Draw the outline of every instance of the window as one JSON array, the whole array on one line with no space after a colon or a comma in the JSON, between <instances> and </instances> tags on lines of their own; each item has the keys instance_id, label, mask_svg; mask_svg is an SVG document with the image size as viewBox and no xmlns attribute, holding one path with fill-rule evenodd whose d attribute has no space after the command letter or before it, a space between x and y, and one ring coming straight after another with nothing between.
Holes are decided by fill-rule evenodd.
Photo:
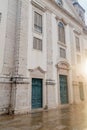
<instances>
[{"instance_id":1,"label":"window","mask_svg":"<svg viewBox=\"0 0 87 130\"><path fill-rule=\"evenodd\" d=\"M63 4L62 0L55 0L57 4L62 6Z\"/></svg>"},{"instance_id":2,"label":"window","mask_svg":"<svg viewBox=\"0 0 87 130\"><path fill-rule=\"evenodd\" d=\"M40 32L38 33L42 33L42 15L38 14L40 13L34 12L34 27L35 31Z\"/></svg>"},{"instance_id":3,"label":"window","mask_svg":"<svg viewBox=\"0 0 87 130\"><path fill-rule=\"evenodd\" d=\"M81 62L81 56L79 55L77 55L77 63L80 64Z\"/></svg>"},{"instance_id":4,"label":"window","mask_svg":"<svg viewBox=\"0 0 87 130\"><path fill-rule=\"evenodd\" d=\"M65 32L64 25L60 22L59 21L58 27L59 39L60 42L65 43Z\"/></svg>"},{"instance_id":5,"label":"window","mask_svg":"<svg viewBox=\"0 0 87 130\"><path fill-rule=\"evenodd\" d=\"M80 52L80 45L79 38L77 37L75 37L76 43L76 51Z\"/></svg>"},{"instance_id":6,"label":"window","mask_svg":"<svg viewBox=\"0 0 87 130\"><path fill-rule=\"evenodd\" d=\"M36 49L42 51L42 40L35 37L34 36L33 43L33 49Z\"/></svg>"},{"instance_id":7,"label":"window","mask_svg":"<svg viewBox=\"0 0 87 130\"><path fill-rule=\"evenodd\" d=\"M84 95L83 84L82 82L79 82L79 86L80 98L83 102L84 99Z\"/></svg>"},{"instance_id":8,"label":"window","mask_svg":"<svg viewBox=\"0 0 87 130\"><path fill-rule=\"evenodd\" d=\"M65 49L61 48L60 49L60 57L65 58L66 58L66 53Z\"/></svg>"}]
</instances>

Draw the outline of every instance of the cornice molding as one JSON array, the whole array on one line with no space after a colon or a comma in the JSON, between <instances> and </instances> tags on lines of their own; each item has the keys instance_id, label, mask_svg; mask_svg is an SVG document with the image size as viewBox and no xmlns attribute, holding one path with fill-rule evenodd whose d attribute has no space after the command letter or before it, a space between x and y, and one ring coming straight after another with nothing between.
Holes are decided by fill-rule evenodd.
<instances>
[{"instance_id":1,"label":"cornice molding","mask_svg":"<svg viewBox=\"0 0 87 130\"><path fill-rule=\"evenodd\" d=\"M46 85L53 85L54 86L56 84L55 81L56 80L48 79L46 81Z\"/></svg>"},{"instance_id":2,"label":"cornice molding","mask_svg":"<svg viewBox=\"0 0 87 130\"><path fill-rule=\"evenodd\" d=\"M81 31L74 28L73 30L74 32L75 33L79 35L81 35Z\"/></svg>"},{"instance_id":3,"label":"cornice molding","mask_svg":"<svg viewBox=\"0 0 87 130\"><path fill-rule=\"evenodd\" d=\"M57 6L58 9L66 15L72 19L78 24L83 27L83 23L79 20L77 19L73 16L65 9L63 7L59 6L55 3L55 0L51 0L52 3L56 6ZM63 18L60 16L56 13L54 11L51 7L47 6L46 7L47 10L51 10L51 12L55 13L57 19L59 19L60 17Z\"/></svg>"},{"instance_id":4,"label":"cornice molding","mask_svg":"<svg viewBox=\"0 0 87 130\"><path fill-rule=\"evenodd\" d=\"M37 71L38 69L41 73L45 74L47 72L45 71L39 66L38 67L33 69L29 69L29 70L31 73Z\"/></svg>"},{"instance_id":5,"label":"cornice molding","mask_svg":"<svg viewBox=\"0 0 87 130\"><path fill-rule=\"evenodd\" d=\"M70 70L70 64L66 61L61 61L57 63L56 66L58 69Z\"/></svg>"},{"instance_id":6,"label":"cornice molding","mask_svg":"<svg viewBox=\"0 0 87 130\"><path fill-rule=\"evenodd\" d=\"M37 0L32 0L31 2L33 6L34 6L38 8L44 12L46 11L45 5L42 3L41 3Z\"/></svg>"}]
</instances>

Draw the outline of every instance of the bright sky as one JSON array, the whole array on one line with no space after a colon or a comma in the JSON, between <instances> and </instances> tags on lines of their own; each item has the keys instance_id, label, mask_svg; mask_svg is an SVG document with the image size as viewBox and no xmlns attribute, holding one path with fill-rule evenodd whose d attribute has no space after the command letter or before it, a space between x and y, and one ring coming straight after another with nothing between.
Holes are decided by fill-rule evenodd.
<instances>
[{"instance_id":1,"label":"bright sky","mask_svg":"<svg viewBox=\"0 0 87 130\"><path fill-rule=\"evenodd\" d=\"M84 8L86 12L85 17L86 15L86 25L87 23L87 0L78 0L78 1L83 8Z\"/></svg>"}]
</instances>

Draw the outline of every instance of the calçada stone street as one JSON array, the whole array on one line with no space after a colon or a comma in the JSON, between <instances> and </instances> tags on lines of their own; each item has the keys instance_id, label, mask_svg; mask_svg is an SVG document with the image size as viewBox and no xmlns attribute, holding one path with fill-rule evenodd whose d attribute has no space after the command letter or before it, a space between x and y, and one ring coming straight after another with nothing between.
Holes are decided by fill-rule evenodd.
<instances>
[{"instance_id":1,"label":"cal\u00e7ada stone street","mask_svg":"<svg viewBox=\"0 0 87 130\"><path fill-rule=\"evenodd\" d=\"M85 105L72 105L70 106L69 106L65 108L56 109L42 112L34 113L26 115L19 115L15 116L11 115L13 116L8 115L0 116L0 130L87 130L87 106Z\"/></svg>"}]
</instances>

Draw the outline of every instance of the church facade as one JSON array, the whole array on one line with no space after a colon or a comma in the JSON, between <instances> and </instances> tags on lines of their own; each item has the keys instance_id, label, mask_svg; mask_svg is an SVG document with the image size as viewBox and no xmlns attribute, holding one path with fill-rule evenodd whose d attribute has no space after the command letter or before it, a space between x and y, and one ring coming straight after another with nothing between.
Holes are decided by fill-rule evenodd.
<instances>
[{"instance_id":1,"label":"church facade","mask_svg":"<svg viewBox=\"0 0 87 130\"><path fill-rule=\"evenodd\" d=\"M19 114L20 113L28 113L33 111L42 110L52 109L65 106L72 104L77 104L82 103L87 101L87 93L86 95L87 89L86 72L87 48L87 32L84 18L85 10L79 5L78 1L64 0L4 0L2 1L0 0L0 114L7 113Z\"/></svg>"}]
</instances>

